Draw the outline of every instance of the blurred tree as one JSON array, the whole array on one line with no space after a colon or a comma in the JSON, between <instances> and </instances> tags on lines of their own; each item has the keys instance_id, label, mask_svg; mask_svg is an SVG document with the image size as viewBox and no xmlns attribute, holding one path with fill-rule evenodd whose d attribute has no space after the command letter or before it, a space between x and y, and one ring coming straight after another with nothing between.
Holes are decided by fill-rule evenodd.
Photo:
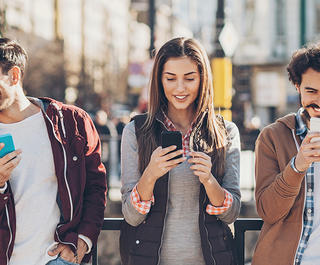
<instances>
[{"instance_id":1,"label":"blurred tree","mask_svg":"<svg viewBox=\"0 0 320 265\"><path fill-rule=\"evenodd\" d=\"M63 41L56 40L54 41L49 41L33 35L31 42L25 45L29 54L29 61L26 74L24 80L24 87L28 95L35 96L46 96L51 97L64 102L66 84L65 79L64 52L63 45Z\"/></svg>"}]
</instances>

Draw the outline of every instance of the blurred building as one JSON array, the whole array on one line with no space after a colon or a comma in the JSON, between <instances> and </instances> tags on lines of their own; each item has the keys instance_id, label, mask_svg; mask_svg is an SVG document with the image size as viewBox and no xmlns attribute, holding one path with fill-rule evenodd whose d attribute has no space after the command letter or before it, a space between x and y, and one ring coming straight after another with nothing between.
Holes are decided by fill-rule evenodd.
<instances>
[{"instance_id":1,"label":"blurred building","mask_svg":"<svg viewBox=\"0 0 320 265\"><path fill-rule=\"evenodd\" d=\"M28 94L35 96L49 96L54 97L60 100L64 99L65 80L64 65L63 43L55 34L55 17L54 6L51 0L48 6L48 1L36 0L32 1L28 0L13 0L7 1L3 0L0 2L1 16L1 33L10 38L19 40L26 49L29 54L29 63L27 67L27 72L24 81L24 86Z\"/></svg>"},{"instance_id":2,"label":"blurred building","mask_svg":"<svg viewBox=\"0 0 320 265\"><path fill-rule=\"evenodd\" d=\"M273 0L269 1L257 0L247 0L237 1L225 0L227 13L227 18L231 21L237 30L240 41L235 53L232 59L234 67L234 84L235 94L233 100L234 118L239 126L249 124L253 118L257 116L261 118L261 128L273 121L278 117L292 111L296 111L298 107L299 101L298 95L294 87L289 82L287 77L286 66L294 50L311 41L315 41L319 40L320 28L320 0L314 0L307 1L301 0Z\"/></svg>"},{"instance_id":3,"label":"blurred building","mask_svg":"<svg viewBox=\"0 0 320 265\"><path fill-rule=\"evenodd\" d=\"M80 0L70 0L66 1L60 1L60 19L61 17L60 29L65 45L67 76L67 92L71 93L78 92L76 102L90 110L102 107L107 111L113 101L125 101L127 92L127 71L129 48L129 31L128 27L130 23L129 4L129 0L113 1L104 1L94 0L90 1Z\"/></svg>"},{"instance_id":4,"label":"blurred building","mask_svg":"<svg viewBox=\"0 0 320 265\"><path fill-rule=\"evenodd\" d=\"M86 0L0 0L0 32L5 32L6 36L17 39L26 47L30 55L30 62L25 81L25 87L28 93L37 96L51 96L71 103L75 103L89 110L102 108L107 111L113 102L129 104L133 106L137 103L141 94L147 99L147 85L152 64L148 51L150 46L149 7L150 0L120 0L116 1ZM241 0L237 1L225 0L225 8L226 22L231 22L235 28L239 43L232 58L234 83L233 110L233 118L239 127L248 127L256 116L260 117L262 127L271 122L277 117L295 109L298 103L298 96L293 86L288 82L285 67L293 51L307 42L318 40L320 33L320 0ZM203 43L209 55L214 52L215 20L218 0L155 0L155 10L154 45L156 50L168 39L178 36L194 36Z\"/></svg>"},{"instance_id":5,"label":"blurred building","mask_svg":"<svg viewBox=\"0 0 320 265\"><path fill-rule=\"evenodd\" d=\"M38 96L51 96L61 100L65 100L70 103L75 103L89 110L95 110L101 106L107 110L111 101L125 102L127 98L127 86L129 43L129 25L131 21L129 9L130 0L109 1L89 0L70 0L66 1L56 0L1 0L0 5L2 18L6 23L4 31L4 35L20 41L27 49L30 55L30 62L25 82L25 87L28 93Z\"/></svg>"},{"instance_id":6,"label":"blurred building","mask_svg":"<svg viewBox=\"0 0 320 265\"><path fill-rule=\"evenodd\" d=\"M299 103L299 99L294 87L289 82L287 77L286 66L293 51L310 41L315 41L319 38L320 30L320 0L272 0L268 1L260 0L224 0L225 8L225 22L233 25L235 29L234 35L229 37L231 41L238 38L238 45L232 57L233 69L233 119L237 124L243 134L252 131L256 137L258 130L276 119L277 117L296 110ZM156 0L155 48L159 47L167 40L175 36L194 36L203 43L210 57L215 49L214 42L217 4L218 0L207 0L203 1L189 0ZM138 17L138 21L148 24L148 6L149 0L131 0L134 5L140 8ZM254 146L252 141L249 146Z\"/></svg>"}]
</instances>

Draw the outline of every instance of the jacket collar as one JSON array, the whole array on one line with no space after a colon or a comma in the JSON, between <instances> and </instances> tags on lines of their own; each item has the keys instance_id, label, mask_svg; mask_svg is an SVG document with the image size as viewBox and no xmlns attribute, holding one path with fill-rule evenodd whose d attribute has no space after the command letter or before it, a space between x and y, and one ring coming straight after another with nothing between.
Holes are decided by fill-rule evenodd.
<instances>
[{"instance_id":1,"label":"jacket collar","mask_svg":"<svg viewBox=\"0 0 320 265\"><path fill-rule=\"evenodd\" d=\"M307 117L306 112L303 108L301 108L296 112L298 113L292 113L288 114L285 116L276 120L276 122L279 122L283 124L291 130L295 130L297 135L301 135L305 134L307 130L306 121Z\"/></svg>"},{"instance_id":2,"label":"jacket collar","mask_svg":"<svg viewBox=\"0 0 320 265\"><path fill-rule=\"evenodd\" d=\"M206 109L203 113L198 116L192 123L192 127L196 127L199 128L202 124L204 119L208 112L208 109ZM162 109L160 109L155 115L155 120L159 121L160 122L165 125L164 122L164 121L166 117L165 111Z\"/></svg>"},{"instance_id":3,"label":"jacket collar","mask_svg":"<svg viewBox=\"0 0 320 265\"><path fill-rule=\"evenodd\" d=\"M276 123L279 122L283 124L291 130L292 129L296 129L296 114L294 113L289 113L291 114L287 114L287 115L276 120Z\"/></svg>"},{"instance_id":4,"label":"jacket collar","mask_svg":"<svg viewBox=\"0 0 320 265\"><path fill-rule=\"evenodd\" d=\"M49 107L49 106L53 106L57 111L60 111L62 106L62 103L53 99L46 97L42 97L38 98L34 97L27 97L30 102L36 105L41 108L42 111L46 113Z\"/></svg>"},{"instance_id":5,"label":"jacket collar","mask_svg":"<svg viewBox=\"0 0 320 265\"><path fill-rule=\"evenodd\" d=\"M43 112L48 119L52 124L55 129L56 132L58 132L58 127L53 124L51 119L47 116L51 116L48 111L49 107L51 107L51 106L57 111L58 117L59 122L60 122L63 135L64 138L66 138L66 131L64 121L64 116L62 110L62 103L58 101L54 100L50 98L45 97L39 98L29 97L27 98L31 101L30 102L40 107Z\"/></svg>"},{"instance_id":6,"label":"jacket collar","mask_svg":"<svg viewBox=\"0 0 320 265\"><path fill-rule=\"evenodd\" d=\"M296 114L296 134L302 137L304 137L306 134L308 130L307 123L306 125L306 120L307 118L305 114L305 110L302 108L300 108Z\"/></svg>"}]
</instances>

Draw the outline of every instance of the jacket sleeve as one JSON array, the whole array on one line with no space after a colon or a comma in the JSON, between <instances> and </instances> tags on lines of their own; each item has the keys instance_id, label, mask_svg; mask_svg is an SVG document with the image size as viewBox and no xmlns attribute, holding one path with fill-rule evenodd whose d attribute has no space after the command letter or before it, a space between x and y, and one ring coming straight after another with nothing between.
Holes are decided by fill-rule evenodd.
<instances>
[{"instance_id":1,"label":"jacket sleeve","mask_svg":"<svg viewBox=\"0 0 320 265\"><path fill-rule=\"evenodd\" d=\"M133 189L138 182L141 176L138 167L138 147L136 138L134 124L134 120L125 127L122 134L121 149L121 176L122 186L121 190L122 196L122 212L127 223L133 226L137 226L143 222L148 214L142 214L138 212L132 204L130 195Z\"/></svg>"},{"instance_id":2,"label":"jacket sleeve","mask_svg":"<svg viewBox=\"0 0 320 265\"><path fill-rule=\"evenodd\" d=\"M82 118L83 134L86 139L85 157L86 177L86 182L83 197L83 203L82 214L79 226L78 227L78 234L81 234L89 238L93 244L96 244L104 219L104 212L106 201L106 172L101 160L101 145L99 136L89 115L85 113Z\"/></svg>"},{"instance_id":3,"label":"jacket sleeve","mask_svg":"<svg viewBox=\"0 0 320 265\"><path fill-rule=\"evenodd\" d=\"M218 218L226 223L231 223L235 221L238 216L240 212L240 201L241 197L240 188L240 137L238 129L234 123L226 121L226 127L228 132L228 136L230 140L230 143L226 151L225 174L223 180L222 187L226 189L227 191L231 193L233 200L231 205L228 210L221 214L217 216Z\"/></svg>"},{"instance_id":4,"label":"jacket sleeve","mask_svg":"<svg viewBox=\"0 0 320 265\"><path fill-rule=\"evenodd\" d=\"M277 133L274 128L269 126L264 129L259 136L256 142L256 149L255 153L256 159L255 167L256 183L256 188L255 193L257 210L260 217L266 222L270 224L274 224L286 216L292 208L301 187L301 183L303 179L304 173L300 174L295 172L290 165L290 159L284 168L281 170L278 162L279 156L286 154L284 150L282 150L282 154L276 151L281 147L275 139ZM295 185L289 185L286 179L290 178L295 180Z\"/></svg>"}]
</instances>

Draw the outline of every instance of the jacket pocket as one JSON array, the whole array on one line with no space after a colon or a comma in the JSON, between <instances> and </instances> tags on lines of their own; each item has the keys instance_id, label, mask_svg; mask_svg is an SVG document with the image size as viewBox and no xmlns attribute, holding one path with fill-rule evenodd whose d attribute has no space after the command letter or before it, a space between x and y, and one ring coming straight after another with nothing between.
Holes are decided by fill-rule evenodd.
<instances>
[{"instance_id":1,"label":"jacket pocket","mask_svg":"<svg viewBox=\"0 0 320 265\"><path fill-rule=\"evenodd\" d=\"M67 157L68 167L74 168L75 167L79 167L84 159L85 153L85 148L86 140L80 135L75 135L68 146L68 149L66 150L67 154Z\"/></svg>"}]
</instances>

